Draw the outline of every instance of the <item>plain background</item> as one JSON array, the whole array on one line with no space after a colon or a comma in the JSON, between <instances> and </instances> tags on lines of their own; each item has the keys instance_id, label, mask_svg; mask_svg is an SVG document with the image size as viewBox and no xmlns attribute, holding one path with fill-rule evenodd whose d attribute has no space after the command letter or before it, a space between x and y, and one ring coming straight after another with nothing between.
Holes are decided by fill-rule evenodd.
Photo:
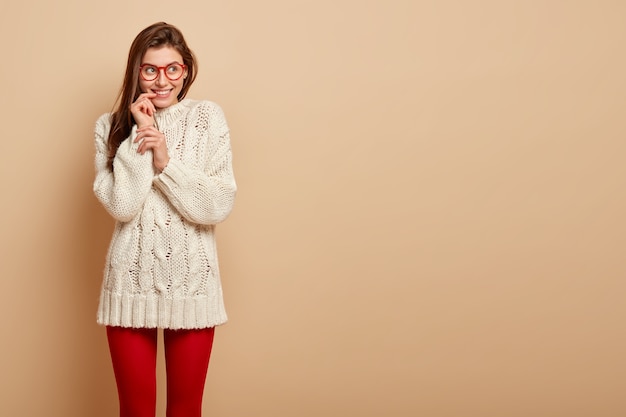
<instances>
[{"instance_id":1,"label":"plain background","mask_svg":"<svg viewBox=\"0 0 626 417\"><path fill-rule=\"evenodd\" d=\"M1 276L0 415L21 417L116 416L117 398L104 332L94 321L104 258L113 224L93 196L93 129L96 118L113 107L132 38L147 25L163 20L180 27L199 59L200 73L189 96L221 103L230 124L239 194L232 216L218 228L219 251L230 323L218 329L203 406L207 416L236 417L380 416L471 417L616 417L626 415L625 253L626 105L626 3L620 0L428 0L106 1L64 1L10 2L2 5L1 124ZM162 414L164 387L161 383L159 409Z\"/></svg>"}]
</instances>

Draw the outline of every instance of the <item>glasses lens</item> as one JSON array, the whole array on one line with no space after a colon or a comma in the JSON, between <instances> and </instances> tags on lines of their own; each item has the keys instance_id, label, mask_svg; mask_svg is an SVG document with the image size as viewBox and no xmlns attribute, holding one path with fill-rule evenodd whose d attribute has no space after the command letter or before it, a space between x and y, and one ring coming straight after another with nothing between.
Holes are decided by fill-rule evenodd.
<instances>
[{"instance_id":1,"label":"glasses lens","mask_svg":"<svg viewBox=\"0 0 626 417\"><path fill-rule=\"evenodd\" d=\"M171 80L176 80L180 78L183 74L183 67L179 64L175 63L168 66L165 71L166 76Z\"/></svg>"},{"instance_id":2,"label":"glasses lens","mask_svg":"<svg viewBox=\"0 0 626 417\"><path fill-rule=\"evenodd\" d=\"M147 81L151 81L157 78L159 72L157 68L158 67L146 65L140 68L142 78Z\"/></svg>"}]
</instances>

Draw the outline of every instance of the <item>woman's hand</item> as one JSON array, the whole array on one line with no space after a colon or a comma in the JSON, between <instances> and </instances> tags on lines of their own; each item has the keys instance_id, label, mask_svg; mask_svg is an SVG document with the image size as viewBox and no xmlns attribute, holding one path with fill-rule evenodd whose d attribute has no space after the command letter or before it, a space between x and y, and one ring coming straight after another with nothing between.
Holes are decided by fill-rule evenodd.
<instances>
[{"instance_id":1,"label":"woman's hand","mask_svg":"<svg viewBox=\"0 0 626 417\"><path fill-rule=\"evenodd\" d=\"M135 102L130 105L130 110L133 116L138 127L139 128L150 126L154 126L154 113L156 112L156 108L150 99L156 97L156 93L141 93Z\"/></svg>"},{"instance_id":2,"label":"woman's hand","mask_svg":"<svg viewBox=\"0 0 626 417\"><path fill-rule=\"evenodd\" d=\"M137 151L143 155L148 150L152 150L153 154L153 163L158 172L162 172L167 165L170 159L167 148L165 135L154 127L151 125L144 127L139 127L137 130L137 135L134 141L140 143Z\"/></svg>"}]
</instances>

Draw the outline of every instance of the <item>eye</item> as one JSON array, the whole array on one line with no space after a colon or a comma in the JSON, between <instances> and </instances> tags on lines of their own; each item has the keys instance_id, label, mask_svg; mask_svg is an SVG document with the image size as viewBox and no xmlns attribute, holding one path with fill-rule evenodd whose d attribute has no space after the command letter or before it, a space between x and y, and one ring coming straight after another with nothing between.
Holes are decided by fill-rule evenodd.
<instances>
[{"instance_id":1,"label":"eye","mask_svg":"<svg viewBox=\"0 0 626 417\"><path fill-rule=\"evenodd\" d=\"M141 67L141 74L142 72L144 78L149 79L154 77L158 74L158 70L155 66L146 65Z\"/></svg>"},{"instance_id":2,"label":"eye","mask_svg":"<svg viewBox=\"0 0 626 417\"><path fill-rule=\"evenodd\" d=\"M178 64L173 64L167 67L167 72L172 75L177 74L182 70L181 66Z\"/></svg>"}]
</instances>

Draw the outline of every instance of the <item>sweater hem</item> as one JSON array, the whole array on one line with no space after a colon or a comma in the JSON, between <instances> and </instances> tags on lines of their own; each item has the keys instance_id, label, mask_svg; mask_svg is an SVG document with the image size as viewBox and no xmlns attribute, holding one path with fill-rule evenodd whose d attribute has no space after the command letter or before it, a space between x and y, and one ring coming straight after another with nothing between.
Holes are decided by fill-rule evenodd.
<instances>
[{"instance_id":1,"label":"sweater hem","mask_svg":"<svg viewBox=\"0 0 626 417\"><path fill-rule=\"evenodd\" d=\"M228 319L220 296L213 297L205 296L178 298L167 298L154 294L136 294L132 295L118 294L105 290L101 293L97 319L98 324L106 326L141 328L188 329L196 329L213 327L227 323Z\"/></svg>"}]
</instances>

